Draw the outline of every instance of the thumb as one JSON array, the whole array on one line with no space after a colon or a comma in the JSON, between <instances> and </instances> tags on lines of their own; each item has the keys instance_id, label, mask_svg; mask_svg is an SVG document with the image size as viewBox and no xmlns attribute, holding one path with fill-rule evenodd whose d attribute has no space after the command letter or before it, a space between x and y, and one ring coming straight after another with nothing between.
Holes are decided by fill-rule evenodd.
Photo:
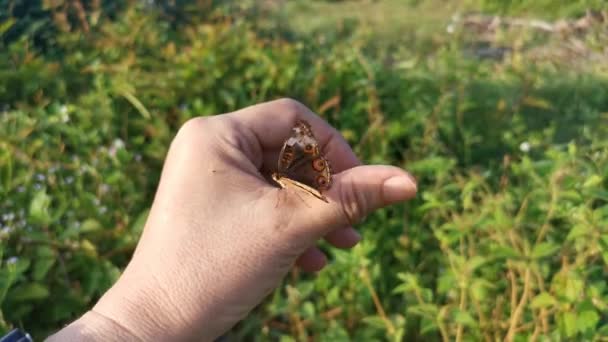
<instances>
[{"instance_id":1,"label":"thumb","mask_svg":"<svg viewBox=\"0 0 608 342\"><path fill-rule=\"evenodd\" d=\"M351 168L335 175L333 179L331 189L325 193L330 203L318 202L308 210L302 210L309 224L310 232L322 236L335 229L356 224L373 211L391 204L408 200L414 197L417 191L416 181L409 173L397 167L381 165L368 165ZM311 216L318 219L310 220Z\"/></svg>"}]
</instances>

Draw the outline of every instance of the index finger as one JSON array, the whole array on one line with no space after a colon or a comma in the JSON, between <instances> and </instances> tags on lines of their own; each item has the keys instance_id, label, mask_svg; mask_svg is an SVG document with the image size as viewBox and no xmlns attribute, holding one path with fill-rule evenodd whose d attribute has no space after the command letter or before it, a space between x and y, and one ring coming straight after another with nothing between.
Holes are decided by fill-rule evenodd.
<instances>
[{"instance_id":1,"label":"index finger","mask_svg":"<svg viewBox=\"0 0 608 342\"><path fill-rule=\"evenodd\" d=\"M247 107L229 114L234 117L254 134L265 153L269 151L276 154L281 148L284 142L288 137L297 120L305 120L309 122L323 152L330 161L334 170L338 173L361 164L348 144L339 132L305 106L297 101L290 99L280 99Z\"/></svg>"}]
</instances>

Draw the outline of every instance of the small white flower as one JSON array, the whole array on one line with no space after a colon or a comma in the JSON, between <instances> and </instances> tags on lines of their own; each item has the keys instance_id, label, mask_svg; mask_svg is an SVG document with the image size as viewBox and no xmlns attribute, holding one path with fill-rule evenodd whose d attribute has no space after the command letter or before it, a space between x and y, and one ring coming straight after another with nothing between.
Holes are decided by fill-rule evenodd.
<instances>
[{"instance_id":1,"label":"small white flower","mask_svg":"<svg viewBox=\"0 0 608 342\"><path fill-rule=\"evenodd\" d=\"M525 141L521 143L519 147L520 151L524 152L525 153L529 152L531 147L529 142Z\"/></svg>"},{"instance_id":2,"label":"small white flower","mask_svg":"<svg viewBox=\"0 0 608 342\"><path fill-rule=\"evenodd\" d=\"M48 169L48 173L50 174L53 174L59 170L59 166L56 164L52 166Z\"/></svg>"},{"instance_id":3,"label":"small white flower","mask_svg":"<svg viewBox=\"0 0 608 342\"><path fill-rule=\"evenodd\" d=\"M123 140L119 138L114 140L111 146L108 150L108 154L113 157L117 156L116 155L116 153L119 149L123 149L125 148L125 144Z\"/></svg>"},{"instance_id":4,"label":"small white flower","mask_svg":"<svg viewBox=\"0 0 608 342\"><path fill-rule=\"evenodd\" d=\"M65 183L68 184L72 184L74 181L74 177L70 176L67 176L65 179Z\"/></svg>"},{"instance_id":5,"label":"small white flower","mask_svg":"<svg viewBox=\"0 0 608 342\"><path fill-rule=\"evenodd\" d=\"M451 34L454 33L455 29L453 24L449 24L446 28L447 33Z\"/></svg>"},{"instance_id":6,"label":"small white flower","mask_svg":"<svg viewBox=\"0 0 608 342\"><path fill-rule=\"evenodd\" d=\"M8 264L14 264L19 260L18 257L14 256L10 257L6 260L7 265Z\"/></svg>"},{"instance_id":7,"label":"small white flower","mask_svg":"<svg viewBox=\"0 0 608 342\"><path fill-rule=\"evenodd\" d=\"M66 105L62 105L60 108L60 117L62 122L65 123L69 122L70 121L70 117L68 111L68 109Z\"/></svg>"},{"instance_id":8,"label":"small white flower","mask_svg":"<svg viewBox=\"0 0 608 342\"><path fill-rule=\"evenodd\" d=\"M100 192L101 194L105 194L109 192L111 187L110 186L110 185L104 183L100 185Z\"/></svg>"},{"instance_id":9,"label":"small white flower","mask_svg":"<svg viewBox=\"0 0 608 342\"><path fill-rule=\"evenodd\" d=\"M120 149L125 147L125 144L123 140L119 138L118 138L113 141L113 147L117 149Z\"/></svg>"},{"instance_id":10,"label":"small white flower","mask_svg":"<svg viewBox=\"0 0 608 342\"><path fill-rule=\"evenodd\" d=\"M44 181L46 178L44 174L41 174L39 173L35 175L35 178L39 181Z\"/></svg>"}]
</instances>

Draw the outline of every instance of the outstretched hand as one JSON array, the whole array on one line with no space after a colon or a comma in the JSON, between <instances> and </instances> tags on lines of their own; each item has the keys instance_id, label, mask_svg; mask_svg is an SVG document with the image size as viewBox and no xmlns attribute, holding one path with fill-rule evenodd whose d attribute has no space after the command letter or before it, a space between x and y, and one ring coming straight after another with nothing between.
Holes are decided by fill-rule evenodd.
<instances>
[{"instance_id":1,"label":"outstretched hand","mask_svg":"<svg viewBox=\"0 0 608 342\"><path fill-rule=\"evenodd\" d=\"M338 132L304 106L294 100L279 100L249 107L232 113L190 120L180 129L169 150L156 196L142 236L131 261L118 281L86 315L51 338L66 339L83 337L113 340L212 340L225 332L242 319L272 291L295 263L307 271L317 271L324 267L327 257L314 245L321 237L337 248L350 248L361 239L352 226L375 209L412 198L416 192L416 183L408 173L394 166L362 166L348 145ZM324 193L329 203L324 202L296 188L280 189L267 176L276 169L279 152L297 119L307 120L311 125L322 151L331 162L334 174L332 187Z\"/></svg>"}]
</instances>

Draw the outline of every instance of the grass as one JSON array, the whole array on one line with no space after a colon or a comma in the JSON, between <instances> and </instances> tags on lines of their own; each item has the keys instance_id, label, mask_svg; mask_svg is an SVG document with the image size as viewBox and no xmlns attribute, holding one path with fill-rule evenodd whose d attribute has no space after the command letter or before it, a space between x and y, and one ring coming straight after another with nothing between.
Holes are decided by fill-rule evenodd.
<instances>
[{"instance_id":1,"label":"grass","mask_svg":"<svg viewBox=\"0 0 608 342\"><path fill-rule=\"evenodd\" d=\"M208 11L170 11L171 16L133 4L117 10L117 16L91 7L88 31L75 24L71 30L40 39L35 28L3 44L0 55L0 321L2 331L21 325L40 338L82 313L114 282L133 251L151 203L166 149L179 126L190 117L227 112L254 103L288 95L302 101L340 130L363 161L370 163L387 163L410 169L419 180L420 195L414 202L379 211L358 226L365 240L350 252L327 249L333 263L316 276L293 271L267 301L227 335L238 340L556 340L600 340L608 334L608 291L604 276L608 259L608 81L602 59L538 58L528 46L548 46L558 39L523 30L496 32L492 43L512 49L503 59L481 59L469 52L476 37L461 27L447 35L444 21L453 9L433 0L412 4L388 1L289 3L284 8L216 7ZM538 13L563 13L544 2L514 4L501 12L515 15L534 7ZM576 38L591 49L605 38L604 25ZM498 8L497 2L460 3L481 8ZM580 1L571 13L580 13L588 3ZM279 19L272 23L264 13L275 13Z\"/></svg>"}]
</instances>

